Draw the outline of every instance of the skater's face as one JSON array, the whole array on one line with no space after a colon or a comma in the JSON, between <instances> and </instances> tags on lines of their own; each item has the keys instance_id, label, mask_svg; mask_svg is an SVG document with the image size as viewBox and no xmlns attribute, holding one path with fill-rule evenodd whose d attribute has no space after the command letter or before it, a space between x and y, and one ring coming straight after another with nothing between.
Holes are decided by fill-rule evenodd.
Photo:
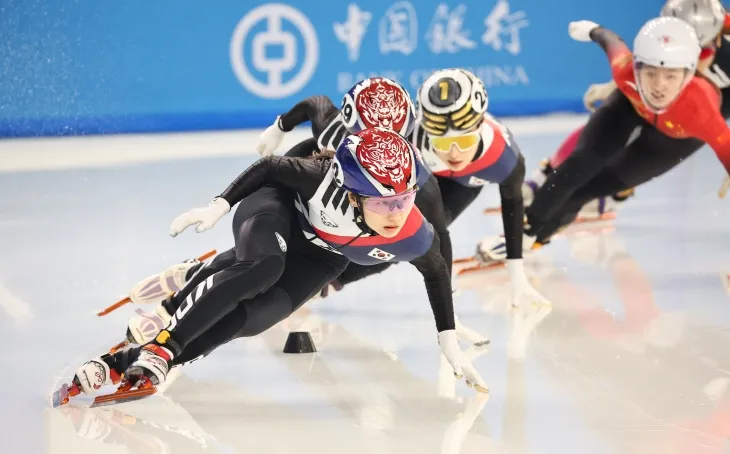
<instances>
[{"instance_id":1,"label":"skater's face","mask_svg":"<svg viewBox=\"0 0 730 454\"><path fill-rule=\"evenodd\" d=\"M667 108L678 96L682 90L688 78L689 74L687 70L682 68L663 68L647 65L642 65L639 69L638 74L638 78L643 96L650 105L649 107L659 110Z\"/></svg>"},{"instance_id":2,"label":"skater's face","mask_svg":"<svg viewBox=\"0 0 730 454\"><path fill-rule=\"evenodd\" d=\"M376 197L362 198L363 215L365 223L374 231L379 235L388 238L396 236L402 229L414 205L416 193L414 190L408 193L390 197ZM357 206L356 198L350 193L350 202L353 206Z\"/></svg>"},{"instance_id":3,"label":"skater's face","mask_svg":"<svg viewBox=\"0 0 730 454\"><path fill-rule=\"evenodd\" d=\"M430 141L433 149L448 168L452 171L458 171L462 170L473 160L478 148L481 135L477 132L473 132L465 135L453 137L430 137Z\"/></svg>"}]
</instances>

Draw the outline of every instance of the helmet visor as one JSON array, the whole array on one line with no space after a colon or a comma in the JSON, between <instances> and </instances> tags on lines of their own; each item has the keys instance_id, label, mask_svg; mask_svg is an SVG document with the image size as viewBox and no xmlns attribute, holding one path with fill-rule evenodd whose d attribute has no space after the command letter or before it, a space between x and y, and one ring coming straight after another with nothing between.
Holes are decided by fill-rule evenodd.
<instances>
[{"instance_id":1,"label":"helmet visor","mask_svg":"<svg viewBox=\"0 0 730 454\"><path fill-rule=\"evenodd\" d=\"M413 190L402 194L384 197L362 197L363 209L370 211L386 216L390 214L398 214L398 213L410 211L414 205L417 191Z\"/></svg>"},{"instance_id":2,"label":"helmet visor","mask_svg":"<svg viewBox=\"0 0 730 454\"><path fill-rule=\"evenodd\" d=\"M479 144L480 136L479 132L473 134L469 134L450 137L438 137L430 136L429 139L432 146L435 151L443 153L449 153L454 144L460 152L464 152L469 149Z\"/></svg>"}]
</instances>

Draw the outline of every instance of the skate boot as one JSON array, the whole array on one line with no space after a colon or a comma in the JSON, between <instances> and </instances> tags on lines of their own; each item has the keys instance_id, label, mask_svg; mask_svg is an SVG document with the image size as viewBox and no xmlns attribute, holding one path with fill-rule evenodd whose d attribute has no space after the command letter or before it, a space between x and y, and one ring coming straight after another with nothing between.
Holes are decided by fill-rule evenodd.
<instances>
[{"instance_id":1,"label":"skate boot","mask_svg":"<svg viewBox=\"0 0 730 454\"><path fill-rule=\"evenodd\" d=\"M584 205L578 215L576 222L583 222L615 219L619 207L628 199L634 195L634 189L630 189L615 194L611 196L603 197L598 198Z\"/></svg>"},{"instance_id":2,"label":"skate boot","mask_svg":"<svg viewBox=\"0 0 730 454\"><path fill-rule=\"evenodd\" d=\"M502 263L507 259L506 244L504 235L500 235L486 238L478 243L475 256L482 266L487 267ZM523 254L528 255L536 246L535 237L523 235Z\"/></svg>"},{"instance_id":3,"label":"skate boot","mask_svg":"<svg viewBox=\"0 0 730 454\"><path fill-rule=\"evenodd\" d=\"M53 393L52 399L52 403L54 407L68 403L70 398L83 393L89 395L94 394L105 386L115 385L120 383L122 374L137 356L137 348L128 347L118 351L113 354L105 354L86 362L78 368L72 380L70 385L65 384L57 391Z\"/></svg>"},{"instance_id":4,"label":"skate boot","mask_svg":"<svg viewBox=\"0 0 730 454\"><path fill-rule=\"evenodd\" d=\"M129 295L130 300L134 303L139 304L148 304L159 303L165 298L181 290L185 284L203 264L199 259L191 259L181 263L171 266L162 272L148 277L139 282L132 290Z\"/></svg>"},{"instance_id":5,"label":"skate boot","mask_svg":"<svg viewBox=\"0 0 730 454\"><path fill-rule=\"evenodd\" d=\"M532 177L524 180L522 187L522 192L524 204L525 207L530 206L539 188L544 184L548 177L553 171L548 159L545 160L541 161L539 167L533 173Z\"/></svg>"},{"instance_id":6,"label":"skate boot","mask_svg":"<svg viewBox=\"0 0 730 454\"><path fill-rule=\"evenodd\" d=\"M134 312L138 315L129 319L126 337L127 341L141 345L143 345L153 340L161 330L165 328L169 323L172 317L165 307L164 302L169 300L171 297L156 306L154 311L150 313L138 309Z\"/></svg>"},{"instance_id":7,"label":"skate boot","mask_svg":"<svg viewBox=\"0 0 730 454\"><path fill-rule=\"evenodd\" d=\"M484 239L477 244L475 256L453 260L454 272L458 276L477 271L499 269L504 267L507 259L506 246L506 242L503 235L497 235ZM523 235L523 256L528 254L533 250L542 245L536 242L534 237Z\"/></svg>"},{"instance_id":8,"label":"skate boot","mask_svg":"<svg viewBox=\"0 0 730 454\"><path fill-rule=\"evenodd\" d=\"M142 347L137 358L126 370L119 390L122 391L128 390L134 387L138 389L146 389L158 386L164 383L172 364L173 353L167 348L154 343L150 343Z\"/></svg>"}]
</instances>

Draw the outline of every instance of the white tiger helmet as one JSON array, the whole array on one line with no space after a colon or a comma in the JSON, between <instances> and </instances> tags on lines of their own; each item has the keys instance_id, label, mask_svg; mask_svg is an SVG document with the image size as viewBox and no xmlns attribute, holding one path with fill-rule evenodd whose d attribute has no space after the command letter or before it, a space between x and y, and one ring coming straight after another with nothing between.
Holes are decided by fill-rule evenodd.
<instances>
[{"instance_id":1,"label":"white tiger helmet","mask_svg":"<svg viewBox=\"0 0 730 454\"><path fill-rule=\"evenodd\" d=\"M433 73L419 88L417 98L417 115L416 119L422 129L431 136L455 136L470 133L481 124L488 106L488 98L485 86L481 80L472 73L463 69L445 69Z\"/></svg>"}]
</instances>

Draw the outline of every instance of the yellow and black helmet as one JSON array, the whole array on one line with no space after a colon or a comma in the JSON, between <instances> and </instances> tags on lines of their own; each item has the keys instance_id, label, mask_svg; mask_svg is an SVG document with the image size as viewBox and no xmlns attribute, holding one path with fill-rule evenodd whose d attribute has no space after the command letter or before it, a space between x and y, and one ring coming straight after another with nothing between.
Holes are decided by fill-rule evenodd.
<instances>
[{"instance_id":1,"label":"yellow and black helmet","mask_svg":"<svg viewBox=\"0 0 730 454\"><path fill-rule=\"evenodd\" d=\"M463 134L474 129L483 120L488 104L487 92L482 81L470 72L462 69L448 69L435 72L423 83L418 92L417 99L417 121L427 134L435 136L446 136Z\"/></svg>"}]
</instances>

